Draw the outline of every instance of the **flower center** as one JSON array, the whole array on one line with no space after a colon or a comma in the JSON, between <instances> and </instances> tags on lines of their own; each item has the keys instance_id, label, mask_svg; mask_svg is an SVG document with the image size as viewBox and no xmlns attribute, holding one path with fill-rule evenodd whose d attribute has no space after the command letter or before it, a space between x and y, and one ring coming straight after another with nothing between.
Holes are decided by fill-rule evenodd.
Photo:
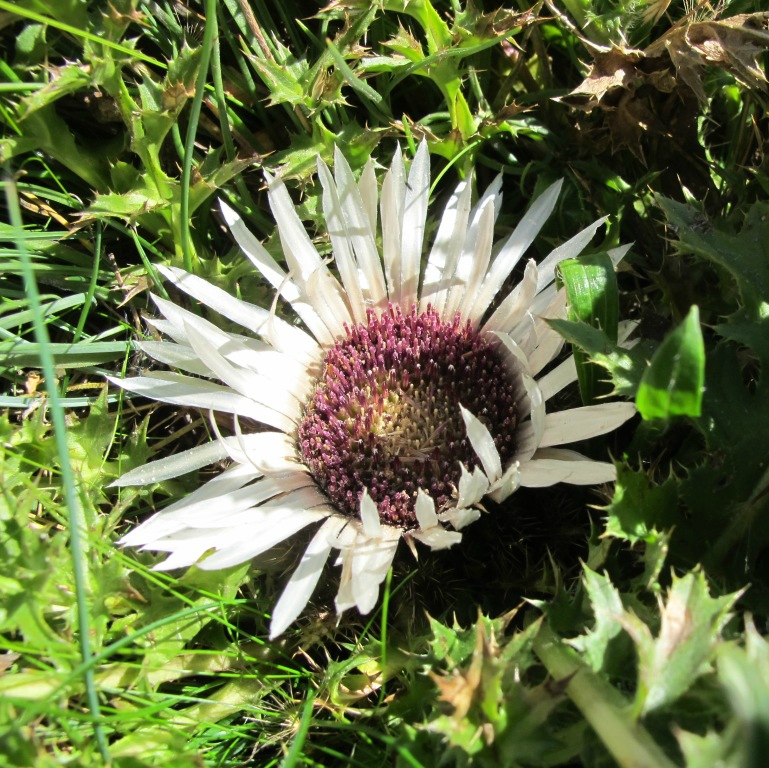
<instances>
[{"instance_id":1,"label":"flower center","mask_svg":"<svg viewBox=\"0 0 769 768\"><path fill-rule=\"evenodd\" d=\"M457 315L451 323L443 322L433 309L404 315L399 307L390 306L381 317L369 310L367 322L354 327L327 352L322 373L298 429L298 443L302 458L323 490L341 511L358 518L360 497L367 488L383 522L408 529L416 527L415 504L419 488L433 497L437 512L448 506L460 477L460 461L471 471L479 462L469 441L459 407L460 403L488 426L504 466L513 455L517 408L513 375L493 345Z\"/></svg>"}]
</instances>

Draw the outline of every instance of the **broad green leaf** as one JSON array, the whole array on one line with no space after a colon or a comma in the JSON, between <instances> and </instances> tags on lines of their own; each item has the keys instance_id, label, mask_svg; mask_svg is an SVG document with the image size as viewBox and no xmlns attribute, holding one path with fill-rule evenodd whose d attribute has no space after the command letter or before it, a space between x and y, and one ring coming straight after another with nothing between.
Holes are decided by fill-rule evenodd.
<instances>
[{"instance_id":1,"label":"broad green leaf","mask_svg":"<svg viewBox=\"0 0 769 768\"><path fill-rule=\"evenodd\" d=\"M606 253L575 259L568 259L559 265L560 279L566 290L569 308L568 312L569 320L583 322L594 328L602 330L614 346L617 342L619 307L618 289L612 261ZM582 399L585 404L591 404L601 395L609 394L611 389L598 365L590 360L587 354L580 348L575 348L574 353Z\"/></svg>"},{"instance_id":2,"label":"broad green leaf","mask_svg":"<svg viewBox=\"0 0 769 768\"><path fill-rule=\"evenodd\" d=\"M726 316L726 321L715 326L715 330L722 336L736 341L752 349L762 361L769 362L769 202L756 203L749 209L739 232L724 231L722 224L717 228L702 220L702 213L694 208L659 196L657 201L679 237L677 248L681 253L691 253L727 271L734 280L740 295L740 302L728 302L720 313ZM722 290L727 291L728 279Z\"/></svg>"},{"instance_id":3,"label":"broad green leaf","mask_svg":"<svg viewBox=\"0 0 769 768\"><path fill-rule=\"evenodd\" d=\"M0 142L0 160L4 162L31 149L49 154L95 189L103 189L107 187L108 169L112 151L105 152L103 147L98 148L85 146L76 142L66 123L58 114L53 104L47 104L28 114L22 123L24 132L22 136Z\"/></svg>"},{"instance_id":4,"label":"broad green leaf","mask_svg":"<svg viewBox=\"0 0 769 768\"><path fill-rule=\"evenodd\" d=\"M476 634L470 630L462 629L456 622L450 627L430 617L430 626L434 637L431 642L432 654L439 661L445 661L452 665L460 664L466 661L472 654L476 641Z\"/></svg>"},{"instance_id":5,"label":"broad green leaf","mask_svg":"<svg viewBox=\"0 0 769 768\"><path fill-rule=\"evenodd\" d=\"M115 217L129 223L133 223L141 216L148 213L164 209L168 202L155 195L148 186L139 188L125 194L109 193L95 195L93 202L85 211L81 220L83 221L101 216Z\"/></svg>"},{"instance_id":6,"label":"broad green leaf","mask_svg":"<svg viewBox=\"0 0 769 768\"><path fill-rule=\"evenodd\" d=\"M667 336L655 353L648 368L643 375L636 399L636 404L641 415L645 420L656 419L668 419L675 416L699 416L701 412L705 370L705 356L704 343L700 327L698 306L693 305L682 324Z\"/></svg>"},{"instance_id":7,"label":"broad green leaf","mask_svg":"<svg viewBox=\"0 0 769 768\"><path fill-rule=\"evenodd\" d=\"M67 432L69 458L80 480L88 487L91 498L97 498L102 495L105 482L108 478L117 478L121 473L119 464L106 459L116 426L115 414L109 411L106 385L99 396L90 407L87 417L79 419L72 413Z\"/></svg>"},{"instance_id":8,"label":"broad green leaf","mask_svg":"<svg viewBox=\"0 0 769 768\"><path fill-rule=\"evenodd\" d=\"M45 25L39 24L28 24L21 31L16 38L15 44L16 54L26 64L40 60L44 55L47 45Z\"/></svg>"},{"instance_id":9,"label":"broad green leaf","mask_svg":"<svg viewBox=\"0 0 769 768\"><path fill-rule=\"evenodd\" d=\"M0 695L15 699L39 700L52 695L61 687L63 676L61 672L48 670L31 670L27 669L14 674L0 677Z\"/></svg>"},{"instance_id":10,"label":"broad green leaf","mask_svg":"<svg viewBox=\"0 0 769 768\"><path fill-rule=\"evenodd\" d=\"M370 56L362 58L358 66L358 70L362 72L372 72L376 73L385 72L392 72L402 68L411 66L412 62L408 58L397 56Z\"/></svg>"},{"instance_id":11,"label":"broad green leaf","mask_svg":"<svg viewBox=\"0 0 769 768\"><path fill-rule=\"evenodd\" d=\"M49 105L65 96L86 88L92 84L92 78L86 67L80 65L70 64L58 69L55 74L45 86L22 100L18 109L18 118L22 121L31 114L45 106Z\"/></svg>"},{"instance_id":12,"label":"broad green leaf","mask_svg":"<svg viewBox=\"0 0 769 768\"><path fill-rule=\"evenodd\" d=\"M742 762L739 758L735 758L736 754L741 751L741 746L737 738L738 734L735 728L730 728L721 733L709 731L703 735L685 730L676 730L676 737L685 759L686 768L713 768L713 766L746 765L752 765L753 763Z\"/></svg>"},{"instance_id":13,"label":"broad green leaf","mask_svg":"<svg viewBox=\"0 0 769 768\"><path fill-rule=\"evenodd\" d=\"M609 355L613 348L612 341L604 331L597 327L591 326L588 322L556 319L548 319L549 324L570 343L584 350L594 357L601 355Z\"/></svg>"},{"instance_id":14,"label":"broad green leaf","mask_svg":"<svg viewBox=\"0 0 769 768\"><path fill-rule=\"evenodd\" d=\"M389 40L385 42L385 45L393 50L398 54L413 63L423 61L425 57L423 46L415 36L405 29L400 28L397 34ZM425 74L420 69L419 74Z\"/></svg>"}]
</instances>

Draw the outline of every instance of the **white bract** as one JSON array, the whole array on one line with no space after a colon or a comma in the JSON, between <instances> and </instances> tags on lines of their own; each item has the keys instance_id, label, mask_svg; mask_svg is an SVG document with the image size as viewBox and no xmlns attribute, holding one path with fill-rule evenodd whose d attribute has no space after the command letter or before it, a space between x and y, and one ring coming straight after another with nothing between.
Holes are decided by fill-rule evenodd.
<instances>
[{"instance_id":1,"label":"white bract","mask_svg":"<svg viewBox=\"0 0 769 768\"><path fill-rule=\"evenodd\" d=\"M631 403L615 402L548 413L549 400L577 379L574 358L552 365L564 344L545 319L565 316L565 294L553 284L556 263L581 253L605 219L599 220L550 253L539 265L529 259L521 281L504 297L497 295L554 208L562 183L553 184L533 203L508 240L494 248L493 231L502 203L501 177L473 205L471 177L460 183L447 204L422 270L430 181L428 149L422 143L407 173L399 150L379 190L370 160L357 182L340 151L336 152L334 174L318 160L324 214L338 277L318 253L297 214L281 178L268 175L269 195L288 269L278 265L230 206L222 204L222 213L241 250L302 320L305 331L178 268L157 267L174 286L244 329L244 334L225 332L215 324L158 297L153 297L163 318L151 323L172 341L141 343L145 353L180 372L155 372L114 382L125 390L171 404L233 414L234 434L130 471L116 483L123 486L157 483L226 459L230 467L192 493L158 512L119 540L121 544L169 554L157 569L197 566L210 571L246 562L311 524L317 528L273 612L270 636L280 635L305 608L332 550L342 571L335 607L339 613L354 606L363 614L372 610L401 538L439 550L461 542L461 529L478 518L484 496L501 502L521 486L540 487L562 482L583 485L615 480L615 467L560 447L612 431L636 412ZM464 331L451 323L459 316L467 338L504 368L504 385L516 400L509 413L515 436L505 451L493 424L461 402L429 408L430 437L419 437L419 419L435 385L414 383L422 367L413 362L402 381L395 370L370 371L363 365L334 379L337 364L352 344L349 329L357 327L379 340L357 348L372 359L389 344L388 329L429 325L445 343ZM338 456L325 440L325 393L346 404L354 391L358 401L329 415L328 430L371 439L364 480L360 480L354 445L337 471L333 466ZM450 459L451 483L426 477L427 455L434 459L450 439L465 452L461 461ZM409 492L396 493L400 469L412 479ZM257 421L265 431L243 432L239 419ZM351 375L373 383L343 389ZM385 454L391 463L379 473L376 457ZM616 264L628 249L610 252ZM367 410L367 397L378 404L378 411ZM402 456L393 456L396 445L407 445Z\"/></svg>"}]
</instances>

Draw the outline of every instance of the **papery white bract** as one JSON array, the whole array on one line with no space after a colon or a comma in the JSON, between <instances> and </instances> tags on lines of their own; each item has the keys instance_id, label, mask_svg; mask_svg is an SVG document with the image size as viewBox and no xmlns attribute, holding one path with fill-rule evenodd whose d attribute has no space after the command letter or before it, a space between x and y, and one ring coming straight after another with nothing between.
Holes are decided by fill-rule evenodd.
<instances>
[{"instance_id":1,"label":"papery white bract","mask_svg":"<svg viewBox=\"0 0 769 768\"><path fill-rule=\"evenodd\" d=\"M614 466L559 447L612 431L634 414L633 404L617 402L548 413L549 399L577 379L573 356L552 367L564 344L545 319L565 315L565 294L554 285L554 268L559 261L579 255L605 220L599 220L550 253L539 265L529 259L521 281L501 301L497 295L555 207L561 184L556 182L537 198L507 241L493 249L493 231L502 201L500 177L472 204L472 178L461 181L447 204L422 270L430 180L428 147L422 142L407 174L398 150L379 190L371 161L357 180L338 149L333 173L318 160L324 213L338 278L313 246L280 177L268 176L269 196L288 270L277 263L229 206L221 204L223 216L244 254L304 322L305 331L178 268L157 268L171 283L246 331L236 335L159 297L153 297L163 317L151 323L172 340L140 344L148 355L180 372L155 372L114 382L128 391L168 403L233 414L236 434L130 471L117 482L125 486L158 482L228 458L230 468L126 534L119 543L170 554L157 568L224 568L247 561L313 523L318 526L273 612L270 636L279 635L297 618L309 599L332 550L342 571L336 602L338 613L354 606L363 614L372 610L401 538L437 549L459 544L462 528L476 520L484 495L500 502L521 486L539 487L561 482L583 485L614 480ZM260 423L266 431L243 433L238 418ZM609 254L616 263L628 249L620 247Z\"/></svg>"}]
</instances>

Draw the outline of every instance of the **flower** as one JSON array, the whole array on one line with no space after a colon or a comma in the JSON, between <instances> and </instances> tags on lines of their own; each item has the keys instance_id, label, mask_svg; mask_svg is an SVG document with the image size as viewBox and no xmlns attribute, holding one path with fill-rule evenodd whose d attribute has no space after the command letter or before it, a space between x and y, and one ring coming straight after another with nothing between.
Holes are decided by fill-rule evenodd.
<instances>
[{"instance_id":1,"label":"flower","mask_svg":"<svg viewBox=\"0 0 769 768\"><path fill-rule=\"evenodd\" d=\"M354 606L364 615L372 610L401 539L440 550L460 542L461 529L479 517L484 495L500 502L521 486L600 483L615 479L615 467L558 446L610 432L635 414L633 405L621 401L548 413L547 401L577 378L573 356L553 366L564 342L544 320L565 313L565 293L554 285L554 265L580 253L606 219L602 218L553 251L539 265L529 259L521 282L490 309L511 273L554 208L562 183L553 184L536 200L509 238L494 250L493 230L502 202L501 177L472 205L472 178L461 181L446 206L422 273L430 178L428 149L422 142L407 173L398 150L379 192L371 160L357 182L339 149L335 152L335 175L318 159L323 209L339 278L333 274L308 237L281 178L267 174L268 193L289 272L278 265L230 206L221 204L223 215L242 251L302 320L305 330L175 267L157 268L178 288L249 332L245 335L228 331L159 297L152 297L164 318L149 322L173 340L141 342L143 352L180 372L162 371L114 382L126 390L167 403L233 414L234 434L132 470L117 481L122 486L156 483L228 458L229 468L126 534L119 543L170 554L157 568L221 569L247 561L308 526L319 524L274 610L269 634L278 636L297 618L310 598L332 549L338 551L341 576L336 602L338 614ZM381 218L381 254L376 243L378 207ZM616 263L627 248L610 252Z\"/></svg>"}]
</instances>

